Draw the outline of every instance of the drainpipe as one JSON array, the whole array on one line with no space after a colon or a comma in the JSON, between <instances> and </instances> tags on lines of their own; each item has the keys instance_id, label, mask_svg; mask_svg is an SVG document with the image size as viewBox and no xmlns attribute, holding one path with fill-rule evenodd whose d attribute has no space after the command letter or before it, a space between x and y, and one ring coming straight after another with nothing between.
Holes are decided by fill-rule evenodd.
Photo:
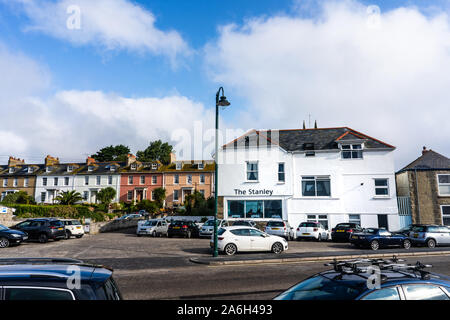
<instances>
[{"instance_id":1,"label":"drainpipe","mask_svg":"<svg viewBox=\"0 0 450 320\"><path fill-rule=\"evenodd\" d=\"M417 203L418 219L419 221L417 222L421 223L420 206L419 196L418 191L418 184L417 173L417 169L414 169L415 175L415 190Z\"/></svg>"}]
</instances>

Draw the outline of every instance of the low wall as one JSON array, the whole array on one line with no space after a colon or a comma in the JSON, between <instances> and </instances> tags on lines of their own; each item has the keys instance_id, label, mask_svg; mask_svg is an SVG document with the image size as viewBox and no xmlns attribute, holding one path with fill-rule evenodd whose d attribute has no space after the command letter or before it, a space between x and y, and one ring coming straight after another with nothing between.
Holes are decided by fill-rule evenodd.
<instances>
[{"instance_id":1,"label":"low wall","mask_svg":"<svg viewBox=\"0 0 450 320\"><path fill-rule=\"evenodd\" d=\"M91 223L89 226L89 233L92 234L102 233L115 231L124 229L133 228L137 228L138 222L142 219L131 219L129 220L115 220L107 222L99 222Z\"/></svg>"}]
</instances>

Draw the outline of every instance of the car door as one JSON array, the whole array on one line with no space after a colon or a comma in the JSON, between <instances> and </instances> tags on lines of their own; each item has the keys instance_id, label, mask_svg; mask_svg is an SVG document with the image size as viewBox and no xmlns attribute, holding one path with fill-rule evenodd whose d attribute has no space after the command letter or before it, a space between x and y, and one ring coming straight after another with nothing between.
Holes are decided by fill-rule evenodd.
<instances>
[{"instance_id":1,"label":"car door","mask_svg":"<svg viewBox=\"0 0 450 320\"><path fill-rule=\"evenodd\" d=\"M440 233L439 234L439 244L448 245L450 245L450 230L448 227L443 226L439 227L439 229Z\"/></svg>"},{"instance_id":2,"label":"car door","mask_svg":"<svg viewBox=\"0 0 450 320\"><path fill-rule=\"evenodd\" d=\"M249 229L236 229L230 231L231 235L232 235L229 240L228 243L234 243L237 247L239 252L240 251L252 251L250 232Z\"/></svg>"},{"instance_id":3,"label":"car door","mask_svg":"<svg viewBox=\"0 0 450 320\"><path fill-rule=\"evenodd\" d=\"M251 247L252 251L259 251L270 250L270 241L265 237L263 232L260 231L255 229L249 229L250 235Z\"/></svg>"}]
</instances>

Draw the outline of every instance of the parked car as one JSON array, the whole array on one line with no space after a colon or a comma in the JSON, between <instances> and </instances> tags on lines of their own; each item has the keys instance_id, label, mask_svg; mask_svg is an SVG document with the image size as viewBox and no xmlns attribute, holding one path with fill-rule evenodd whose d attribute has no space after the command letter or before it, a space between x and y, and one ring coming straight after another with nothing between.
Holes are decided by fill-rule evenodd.
<instances>
[{"instance_id":1,"label":"parked car","mask_svg":"<svg viewBox=\"0 0 450 320\"><path fill-rule=\"evenodd\" d=\"M433 225L419 225L414 227L411 231L409 236L414 246L415 245L425 245L431 248L442 245L450 245L450 228L445 226Z\"/></svg>"},{"instance_id":2,"label":"parked car","mask_svg":"<svg viewBox=\"0 0 450 320\"><path fill-rule=\"evenodd\" d=\"M174 236L181 236L187 238L195 237L199 237L199 230L195 222L191 221L174 221L169 225L168 230L168 237L170 238Z\"/></svg>"},{"instance_id":3,"label":"parked car","mask_svg":"<svg viewBox=\"0 0 450 320\"><path fill-rule=\"evenodd\" d=\"M407 226L396 231L392 231L392 233L397 234L402 234L406 236L409 236L410 233L414 227L419 226L421 226L418 224L412 224L408 226Z\"/></svg>"},{"instance_id":4,"label":"parked car","mask_svg":"<svg viewBox=\"0 0 450 320\"><path fill-rule=\"evenodd\" d=\"M278 221L268 221L265 227L264 231L269 234L274 235L280 236L288 240L289 241L295 239L295 235L294 228L290 226L288 222L286 221L280 220Z\"/></svg>"},{"instance_id":5,"label":"parked car","mask_svg":"<svg viewBox=\"0 0 450 320\"><path fill-rule=\"evenodd\" d=\"M256 223L254 221L250 220L237 220L232 223L232 226L245 226L254 228L256 227Z\"/></svg>"},{"instance_id":6,"label":"parked car","mask_svg":"<svg viewBox=\"0 0 450 320\"><path fill-rule=\"evenodd\" d=\"M14 230L10 229L6 226L0 225L0 248L5 248L10 246L11 245L18 245L24 241L25 241L29 238L28 237L27 233L18 230Z\"/></svg>"},{"instance_id":7,"label":"parked car","mask_svg":"<svg viewBox=\"0 0 450 320\"><path fill-rule=\"evenodd\" d=\"M362 232L363 230L359 224L355 223L338 223L331 231L331 240L334 242L343 241L348 242L352 233L355 232Z\"/></svg>"},{"instance_id":8,"label":"parked car","mask_svg":"<svg viewBox=\"0 0 450 320\"><path fill-rule=\"evenodd\" d=\"M327 240L329 239L329 231L325 229L321 223L317 222L302 222L297 229L296 234L296 238L297 240L306 239L314 239L318 241Z\"/></svg>"},{"instance_id":9,"label":"parked car","mask_svg":"<svg viewBox=\"0 0 450 320\"><path fill-rule=\"evenodd\" d=\"M35 219L29 219L16 225L10 228L26 232L28 235L28 240L37 240L42 243L46 243L50 239L57 241L65 238L66 236L64 225L60 220L53 218L37 218Z\"/></svg>"},{"instance_id":10,"label":"parked car","mask_svg":"<svg viewBox=\"0 0 450 320\"><path fill-rule=\"evenodd\" d=\"M142 218L142 215L138 213L133 213L131 214L126 214L116 219L117 220L122 220L137 219Z\"/></svg>"},{"instance_id":11,"label":"parked car","mask_svg":"<svg viewBox=\"0 0 450 320\"><path fill-rule=\"evenodd\" d=\"M120 291L112 276L113 270L106 267L85 263L79 260L60 258L53 259L51 258L9 258L0 260L0 287L3 291L0 300L121 300L122 298ZM79 287L75 285L68 287L68 283L73 275L75 269L80 276Z\"/></svg>"},{"instance_id":12,"label":"parked car","mask_svg":"<svg viewBox=\"0 0 450 320\"><path fill-rule=\"evenodd\" d=\"M288 249L288 242L284 238L274 235L270 235L259 230L258 229L245 226L233 226L229 227L223 227L218 230L218 242L217 240L218 251L222 252L227 255L233 255L238 252L257 251L270 251L274 253L279 254ZM211 238L210 245L212 249L214 246L214 240Z\"/></svg>"},{"instance_id":13,"label":"parked car","mask_svg":"<svg viewBox=\"0 0 450 320\"><path fill-rule=\"evenodd\" d=\"M346 261L337 261L327 265L334 265L333 270L321 272L297 284L274 298L276 300L450 300L450 277L433 273L424 270L427 266L419 262L413 265L401 264L394 260L364 259L352 262ZM372 281L373 274L368 272L367 266L379 268L380 288L369 288L368 284Z\"/></svg>"},{"instance_id":14,"label":"parked car","mask_svg":"<svg viewBox=\"0 0 450 320\"><path fill-rule=\"evenodd\" d=\"M202 237L210 237L213 235L214 231L214 219L208 219L203 225L200 230L200 232L199 236ZM218 219L217 222L217 228L225 227L229 226L229 222L225 220L221 219Z\"/></svg>"},{"instance_id":15,"label":"parked car","mask_svg":"<svg viewBox=\"0 0 450 320\"><path fill-rule=\"evenodd\" d=\"M136 233L138 237L144 235L150 235L154 237L159 236L159 237L168 235L168 223L163 219L151 219L149 220L148 220L143 223L138 224L137 230Z\"/></svg>"},{"instance_id":16,"label":"parked car","mask_svg":"<svg viewBox=\"0 0 450 320\"><path fill-rule=\"evenodd\" d=\"M65 238L70 240L71 236L75 236L77 238L82 238L84 234L84 230L83 226L79 220L73 219L60 219L60 221L64 224L65 228Z\"/></svg>"},{"instance_id":17,"label":"parked car","mask_svg":"<svg viewBox=\"0 0 450 320\"><path fill-rule=\"evenodd\" d=\"M411 246L411 242L408 236L399 233L395 234L390 232L385 229L381 228L366 228L363 232L353 233L350 238L350 243L358 247L367 247L373 250L378 250L379 248L396 247L402 247L408 250Z\"/></svg>"}]
</instances>

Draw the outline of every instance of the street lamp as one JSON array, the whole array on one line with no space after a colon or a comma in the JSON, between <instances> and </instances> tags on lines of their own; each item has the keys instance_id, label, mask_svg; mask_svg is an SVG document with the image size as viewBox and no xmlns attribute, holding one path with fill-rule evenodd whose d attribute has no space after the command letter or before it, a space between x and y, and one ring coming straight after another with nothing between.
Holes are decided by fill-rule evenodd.
<instances>
[{"instance_id":1,"label":"street lamp","mask_svg":"<svg viewBox=\"0 0 450 320\"><path fill-rule=\"evenodd\" d=\"M215 130L216 128L215 137L215 173L214 180L215 188L214 186L215 204L214 227L214 248L213 257L218 257L218 236L217 231L218 222L217 224L218 206L218 148L218 138L219 116L219 106L226 107L230 105L225 96L224 95L224 91L223 87L220 87L216 94L216 115ZM223 94L220 96L220 92Z\"/></svg>"}]
</instances>

